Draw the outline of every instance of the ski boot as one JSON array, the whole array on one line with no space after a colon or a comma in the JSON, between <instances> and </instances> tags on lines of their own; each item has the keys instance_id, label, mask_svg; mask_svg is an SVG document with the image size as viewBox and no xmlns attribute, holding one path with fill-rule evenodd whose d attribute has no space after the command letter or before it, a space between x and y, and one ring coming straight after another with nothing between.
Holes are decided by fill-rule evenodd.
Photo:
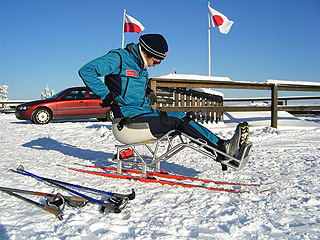
<instances>
[{"instance_id":1,"label":"ski boot","mask_svg":"<svg viewBox=\"0 0 320 240\"><path fill-rule=\"evenodd\" d=\"M239 149L244 145L247 144L249 135L249 125L247 122L243 122L243 123L238 124L237 128L236 128L234 136L229 140L228 139L225 145L225 152L229 155L237 158L237 153L239 153Z\"/></svg>"},{"instance_id":2,"label":"ski boot","mask_svg":"<svg viewBox=\"0 0 320 240\"><path fill-rule=\"evenodd\" d=\"M246 166L247 162L248 162L249 156L250 151L253 144L248 142L249 134L249 125L247 122L245 122L238 124L237 128L236 128L234 136L229 140L228 139L225 145L225 152L232 157L233 157L239 160L240 161L231 160L233 161L228 162L228 164L235 168L239 170ZM225 157L224 160L228 160Z\"/></svg>"}]
</instances>

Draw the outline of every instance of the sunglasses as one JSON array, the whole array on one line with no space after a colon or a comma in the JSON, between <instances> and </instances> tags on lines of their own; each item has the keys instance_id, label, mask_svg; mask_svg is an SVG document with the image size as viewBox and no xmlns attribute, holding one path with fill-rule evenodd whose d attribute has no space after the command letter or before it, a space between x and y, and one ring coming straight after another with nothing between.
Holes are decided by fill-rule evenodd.
<instances>
[{"instance_id":1,"label":"sunglasses","mask_svg":"<svg viewBox=\"0 0 320 240\"><path fill-rule=\"evenodd\" d=\"M157 65L161 63L161 60L157 60L153 57L152 56L153 64L153 65Z\"/></svg>"}]
</instances>

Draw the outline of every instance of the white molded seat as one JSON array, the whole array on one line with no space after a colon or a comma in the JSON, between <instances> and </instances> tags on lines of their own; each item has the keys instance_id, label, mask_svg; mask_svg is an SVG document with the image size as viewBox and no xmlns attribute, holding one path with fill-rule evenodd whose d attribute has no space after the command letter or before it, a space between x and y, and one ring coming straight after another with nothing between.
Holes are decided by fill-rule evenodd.
<instances>
[{"instance_id":1,"label":"white molded seat","mask_svg":"<svg viewBox=\"0 0 320 240\"><path fill-rule=\"evenodd\" d=\"M157 139L157 138L153 136L150 130L149 125L148 123L134 123L124 124L122 129L120 131L117 126L121 120L121 118L117 118L113 120L112 124L112 128L113 134L118 141L124 144L130 144L153 140Z\"/></svg>"}]
</instances>

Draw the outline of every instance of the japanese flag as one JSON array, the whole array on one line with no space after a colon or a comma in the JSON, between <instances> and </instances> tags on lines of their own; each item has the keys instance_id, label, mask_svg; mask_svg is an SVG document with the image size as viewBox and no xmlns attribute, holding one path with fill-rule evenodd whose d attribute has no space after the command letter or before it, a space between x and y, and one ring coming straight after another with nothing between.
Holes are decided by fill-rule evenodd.
<instances>
[{"instance_id":1,"label":"japanese flag","mask_svg":"<svg viewBox=\"0 0 320 240\"><path fill-rule=\"evenodd\" d=\"M144 27L139 21L132 17L126 14L125 15L124 32L135 32L139 34L139 33L145 29Z\"/></svg>"},{"instance_id":2,"label":"japanese flag","mask_svg":"<svg viewBox=\"0 0 320 240\"><path fill-rule=\"evenodd\" d=\"M210 20L209 21L209 26L211 23L211 26L216 27L218 27L219 31L224 34L227 34L230 30L234 22L229 20L227 17L219 12L208 6Z\"/></svg>"}]
</instances>

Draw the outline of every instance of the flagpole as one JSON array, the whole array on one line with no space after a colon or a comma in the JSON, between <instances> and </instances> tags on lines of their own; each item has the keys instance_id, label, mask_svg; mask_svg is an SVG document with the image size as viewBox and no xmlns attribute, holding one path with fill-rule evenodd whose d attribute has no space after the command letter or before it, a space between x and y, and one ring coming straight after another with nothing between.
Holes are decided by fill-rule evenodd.
<instances>
[{"instance_id":1,"label":"flagpole","mask_svg":"<svg viewBox=\"0 0 320 240\"><path fill-rule=\"evenodd\" d=\"M124 48L124 32L125 28L124 30L125 26L125 23L126 9L124 9L123 22L122 38L122 48Z\"/></svg>"},{"instance_id":2,"label":"flagpole","mask_svg":"<svg viewBox=\"0 0 320 240\"><path fill-rule=\"evenodd\" d=\"M211 28L210 25L210 16L208 12L208 76L211 76L211 47L210 32L211 32L210 29ZM208 2L208 10L210 6L210 2Z\"/></svg>"}]
</instances>

